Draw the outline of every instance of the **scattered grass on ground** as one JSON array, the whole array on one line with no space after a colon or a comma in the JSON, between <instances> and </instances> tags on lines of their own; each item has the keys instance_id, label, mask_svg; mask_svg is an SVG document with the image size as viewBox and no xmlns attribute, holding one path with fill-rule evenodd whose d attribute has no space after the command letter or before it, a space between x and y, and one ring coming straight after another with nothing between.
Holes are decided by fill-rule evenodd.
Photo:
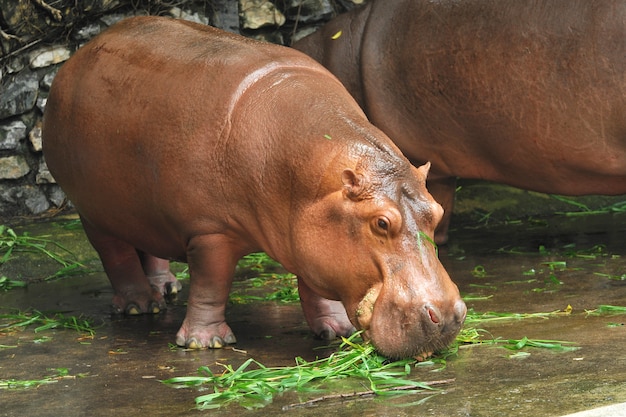
<instances>
[{"instance_id":1,"label":"scattered grass on ground","mask_svg":"<svg viewBox=\"0 0 626 417\"><path fill-rule=\"evenodd\" d=\"M66 368L52 368L47 371L54 371L55 374L44 377L40 379L30 380L4 379L0 379L0 389L20 389L36 387L43 385L55 383L61 380L73 379L86 376L84 373L77 376L73 376L69 374L69 370Z\"/></svg>"},{"instance_id":2,"label":"scattered grass on ground","mask_svg":"<svg viewBox=\"0 0 626 417\"><path fill-rule=\"evenodd\" d=\"M36 310L24 312L16 310L10 310L4 313L0 308L0 333L12 333L16 331L22 330L30 326L36 326L33 332L37 333L47 330L60 328L74 330L81 334L93 337L95 334L95 328L91 320L82 316L67 316L60 312L46 314Z\"/></svg>"},{"instance_id":3,"label":"scattered grass on ground","mask_svg":"<svg viewBox=\"0 0 626 417\"><path fill-rule=\"evenodd\" d=\"M45 278L47 280L58 278L74 274L85 272L85 266L75 260L75 255L68 249L59 243L52 240L47 236L33 237L28 235L28 233L18 234L11 228L4 225L0 225L0 266L9 261L16 252L25 252L42 254L46 257L53 260L61 265L61 268L51 275ZM14 284L12 288L17 287Z\"/></svg>"},{"instance_id":4,"label":"scattered grass on ground","mask_svg":"<svg viewBox=\"0 0 626 417\"><path fill-rule=\"evenodd\" d=\"M573 217L574 216L584 216L600 214L611 213L621 213L626 212L626 201L622 201L603 207L596 209L591 209L586 205L582 203L566 197L562 196L554 195L549 195L553 198L560 201L571 205L579 209L578 211L558 212L554 213L557 214Z\"/></svg>"},{"instance_id":5,"label":"scattered grass on ground","mask_svg":"<svg viewBox=\"0 0 626 417\"><path fill-rule=\"evenodd\" d=\"M23 281L11 280L9 279L5 276L0 276L0 290L5 291L7 291L14 288L19 288L26 287L27 283Z\"/></svg>"},{"instance_id":6,"label":"scattered grass on ground","mask_svg":"<svg viewBox=\"0 0 626 417\"><path fill-rule=\"evenodd\" d=\"M588 310L585 312L589 315L617 315L626 314L626 306L601 305L597 308L592 310Z\"/></svg>"}]
</instances>

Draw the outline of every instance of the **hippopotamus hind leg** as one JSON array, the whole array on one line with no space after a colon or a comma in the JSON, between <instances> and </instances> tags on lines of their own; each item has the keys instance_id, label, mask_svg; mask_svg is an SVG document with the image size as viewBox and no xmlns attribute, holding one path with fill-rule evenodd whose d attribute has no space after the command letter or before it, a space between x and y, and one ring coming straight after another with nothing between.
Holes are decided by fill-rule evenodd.
<instances>
[{"instance_id":1,"label":"hippopotamus hind leg","mask_svg":"<svg viewBox=\"0 0 626 417\"><path fill-rule=\"evenodd\" d=\"M175 298L178 293L182 288L181 284L171 272L169 266L169 260L158 258L141 251L138 251L142 266L145 274L153 287L159 290L162 295L167 297L168 301Z\"/></svg>"},{"instance_id":2,"label":"hippopotamus hind leg","mask_svg":"<svg viewBox=\"0 0 626 417\"><path fill-rule=\"evenodd\" d=\"M349 337L356 330L348 318L345 308L341 302L323 298L312 291L299 276L298 278L298 288L302 307L306 320L314 334L324 340L331 340L339 336Z\"/></svg>"},{"instance_id":3,"label":"hippopotamus hind leg","mask_svg":"<svg viewBox=\"0 0 626 417\"><path fill-rule=\"evenodd\" d=\"M427 188L432 196L444 209L444 214L440 222L435 231L435 239L436 244L445 244L448 239L448 235L455 199L457 177L447 177L433 178L429 177L427 181Z\"/></svg>"},{"instance_id":4,"label":"hippopotamus hind leg","mask_svg":"<svg viewBox=\"0 0 626 417\"><path fill-rule=\"evenodd\" d=\"M123 313L131 315L146 313L157 313L165 308L165 301L160 291L152 286L145 273L137 250L131 245L105 233L93 227L89 222L82 219L84 230L89 240L98 253L106 273L112 285L114 292L112 304L115 313Z\"/></svg>"}]
</instances>

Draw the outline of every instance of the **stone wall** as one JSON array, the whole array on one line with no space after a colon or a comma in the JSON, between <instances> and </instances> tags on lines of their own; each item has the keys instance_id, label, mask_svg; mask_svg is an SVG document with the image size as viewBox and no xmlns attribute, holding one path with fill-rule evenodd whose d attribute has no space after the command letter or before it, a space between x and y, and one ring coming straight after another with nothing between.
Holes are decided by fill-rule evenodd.
<instances>
[{"instance_id":1,"label":"stone wall","mask_svg":"<svg viewBox=\"0 0 626 417\"><path fill-rule=\"evenodd\" d=\"M42 154L41 133L41 120L48 92L55 74L76 49L109 26L125 17L140 14L166 15L195 21L271 42L287 44L309 33L329 19L366 0L180 0L176 1L156 0L58 0L47 3L42 0L0 0L0 221L19 216L38 216L63 207L66 203L64 195L49 173Z\"/></svg>"}]
</instances>

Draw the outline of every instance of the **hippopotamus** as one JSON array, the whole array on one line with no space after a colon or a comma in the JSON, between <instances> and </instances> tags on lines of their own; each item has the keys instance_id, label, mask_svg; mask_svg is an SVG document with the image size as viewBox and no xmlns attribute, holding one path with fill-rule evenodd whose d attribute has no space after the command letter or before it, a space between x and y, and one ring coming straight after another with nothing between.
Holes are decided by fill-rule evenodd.
<instances>
[{"instance_id":1,"label":"hippopotamus","mask_svg":"<svg viewBox=\"0 0 626 417\"><path fill-rule=\"evenodd\" d=\"M427 185L431 194L444 207L445 215L436 232L436 242L445 242L453 206L457 177L492 181L539 192L567 195L603 194L617 196L626 192L626 2L619 0L519 1L515 0L373 0L363 7L337 17L321 29L292 45L323 64L341 80L374 124L390 137L410 161L417 165L431 161Z\"/></svg>"},{"instance_id":2,"label":"hippopotamus","mask_svg":"<svg viewBox=\"0 0 626 417\"><path fill-rule=\"evenodd\" d=\"M430 164L414 167L385 134L371 124L343 85L321 65L295 49L257 42L207 26L161 17L134 17L118 23L88 43L63 65L53 82L45 111L43 129L44 156L50 170L80 215L86 235L98 253L113 288L115 310L133 313L152 313L164 308L164 287L176 287L166 260L188 262L191 279L186 316L176 338L177 345L193 348L218 348L237 340L225 320L225 309L236 263L243 255L262 250L297 276L304 316L315 334L330 338L360 330L384 356L399 357L427 354L450 343L461 328L467 310L456 287L440 263L433 240L435 227L444 213L424 187Z\"/></svg>"}]
</instances>

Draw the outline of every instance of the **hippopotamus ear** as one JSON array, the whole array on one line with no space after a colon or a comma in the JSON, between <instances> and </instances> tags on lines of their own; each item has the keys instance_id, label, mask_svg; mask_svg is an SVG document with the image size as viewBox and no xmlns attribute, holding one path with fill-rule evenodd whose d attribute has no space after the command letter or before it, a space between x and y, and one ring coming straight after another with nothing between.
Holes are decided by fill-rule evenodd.
<instances>
[{"instance_id":1,"label":"hippopotamus ear","mask_svg":"<svg viewBox=\"0 0 626 417\"><path fill-rule=\"evenodd\" d=\"M368 179L362 174L358 173L351 169L345 169L342 174L342 181L344 185L344 195L351 199L356 201L360 200L364 198L364 192L367 190L369 183Z\"/></svg>"},{"instance_id":2,"label":"hippopotamus ear","mask_svg":"<svg viewBox=\"0 0 626 417\"><path fill-rule=\"evenodd\" d=\"M431 162L426 162L425 164L418 167L413 167L416 172L420 180L425 182L428 176L429 171L431 166Z\"/></svg>"}]
</instances>

